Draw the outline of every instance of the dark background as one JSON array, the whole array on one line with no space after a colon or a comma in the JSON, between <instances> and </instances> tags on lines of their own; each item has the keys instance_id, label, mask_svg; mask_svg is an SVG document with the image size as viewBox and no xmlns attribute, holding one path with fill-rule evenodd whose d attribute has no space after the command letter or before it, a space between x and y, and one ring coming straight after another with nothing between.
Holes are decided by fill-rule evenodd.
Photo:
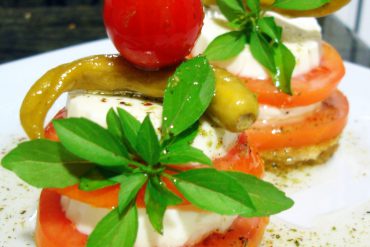
<instances>
[{"instance_id":1,"label":"dark background","mask_svg":"<svg viewBox=\"0 0 370 247\"><path fill-rule=\"evenodd\" d=\"M35 54L80 43L87 41L95 40L107 37L104 28L102 18L103 0L0 0L0 63L2 63ZM323 28L324 39L333 44L341 54L345 60L350 61L370 67L370 49L336 18L332 16L318 20Z\"/></svg>"}]
</instances>

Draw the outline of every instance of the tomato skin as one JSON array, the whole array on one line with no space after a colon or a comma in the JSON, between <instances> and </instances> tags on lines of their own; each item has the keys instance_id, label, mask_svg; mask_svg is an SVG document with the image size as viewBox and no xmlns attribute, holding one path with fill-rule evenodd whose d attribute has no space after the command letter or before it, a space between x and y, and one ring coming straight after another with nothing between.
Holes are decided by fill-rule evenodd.
<instances>
[{"instance_id":1,"label":"tomato skin","mask_svg":"<svg viewBox=\"0 0 370 247\"><path fill-rule=\"evenodd\" d=\"M327 99L323 101L321 108L313 113L291 122L287 123L284 121L278 121L267 124L256 122L251 128L246 131L248 137L251 145L255 147L259 151L278 149L288 147L301 147L311 145L315 145L334 138L340 134L346 125L349 111L349 104L347 98L338 90L331 94Z\"/></svg>"},{"instance_id":2,"label":"tomato skin","mask_svg":"<svg viewBox=\"0 0 370 247\"><path fill-rule=\"evenodd\" d=\"M226 247L224 246L233 247L258 247L262 239L264 231L269 221L268 217L264 218L244 218L240 217L235 220L230 228L227 232L223 234L219 233L214 233L210 235L200 243L193 246L194 247Z\"/></svg>"},{"instance_id":3,"label":"tomato skin","mask_svg":"<svg viewBox=\"0 0 370 247\"><path fill-rule=\"evenodd\" d=\"M49 189L44 189L41 193L35 237L37 247L85 247L86 245L88 236L78 231L71 221L66 218L60 203L61 195ZM257 247L262 238L264 230L268 222L268 218L251 218L249 219L240 217L234 221L229 231L224 234L216 233L211 234L199 243L189 247L222 247L226 246L235 247L243 247L241 239L248 239L248 243L247 247Z\"/></svg>"},{"instance_id":4,"label":"tomato skin","mask_svg":"<svg viewBox=\"0 0 370 247\"><path fill-rule=\"evenodd\" d=\"M143 0L106 0L104 7L104 21L108 35L122 56L137 66L146 69L152 70L175 64L183 60L190 52L201 30L204 15L201 0L153 0L149 1Z\"/></svg>"},{"instance_id":5,"label":"tomato skin","mask_svg":"<svg viewBox=\"0 0 370 247\"><path fill-rule=\"evenodd\" d=\"M57 135L54 127L52 123L50 122L45 128L44 134L46 139L47 139L55 141L59 141L59 139ZM67 117L67 113L65 108L63 108L55 115L53 119L62 119Z\"/></svg>"},{"instance_id":6,"label":"tomato skin","mask_svg":"<svg viewBox=\"0 0 370 247\"><path fill-rule=\"evenodd\" d=\"M60 201L61 196L55 192L48 189L44 189L41 193L38 213L35 237L36 245L39 247L74 247L85 246L87 241L87 236L77 231L74 225L71 221L66 218L61 206Z\"/></svg>"},{"instance_id":7,"label":"tomato skin","mask_svg":"<svg viewBox=\"0 0 370 247\"><path fill-rule=\"evenodd\" d=\"M292 107L309 105L324 100L335 91L338 84L345 74L345 70L343 62L337 51L327 43L323 43L322 47L323 51L322 60L320 65L309 72L303 75L292 78L292 85L293 95L290 96L281 92L275 87L270 79L266 80L260 80L248 78L244 78L247 87L257 94L259 103L280 107Z\"/></svg>"}]
</instances>

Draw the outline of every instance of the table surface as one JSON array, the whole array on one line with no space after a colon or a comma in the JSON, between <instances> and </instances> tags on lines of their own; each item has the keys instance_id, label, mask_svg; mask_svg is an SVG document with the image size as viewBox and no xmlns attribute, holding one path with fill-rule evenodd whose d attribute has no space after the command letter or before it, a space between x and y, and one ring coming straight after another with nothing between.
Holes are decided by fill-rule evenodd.
<instances>
[{"instance_id":1,"label":"table surface","mask_svg":"<svg viewBox=\"0 0 370 247\"><path fill-rule=\"evenodd\" d=\"M72 45L107 37L102 20L102 0L0 0L0 64L24 57ZM359 39L334 16L324 17L318 20L323 28L323 33L324 39L335 46L345 60L365 66L370 67L370 49Z\"/></svg>"}]
</instances>

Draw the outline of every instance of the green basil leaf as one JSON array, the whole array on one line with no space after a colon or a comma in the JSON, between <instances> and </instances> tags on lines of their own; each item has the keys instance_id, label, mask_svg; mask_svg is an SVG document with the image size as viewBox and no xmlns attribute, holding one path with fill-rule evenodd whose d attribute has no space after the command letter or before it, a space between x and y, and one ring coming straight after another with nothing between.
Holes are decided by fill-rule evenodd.
<instances>
[{"instance_id":1,"label":"green basil leaf","mask_svg":"<svg viewBox=\"0 0 370 247\"><path fill-rule=\"evenodd\" d=\"M279 43L281 39L282 35L282 28L276 25L274 18L275 17L265 17L258 20L257 24L259 27L261 32L265 34L271 38L275 43Z\"/></svg>"},{"instance_id":2,"label":"green basil leaf","mask_svg":"<svg viewBox=\"0 0 370 247\"><path fill-rule=\"evenodd\" d=\"M142 187L146 182L148 178L149 177L145 174L141 173L137 173L133 174L127 175L125 179L121 182L119 194L118 199L118 209L120 213L124 211L131 202L136 198L137 194Z\"/></svg>"},{"instance_id":3,"label":"green basil leaf","mask_svg":"<svg viewBox=\"0 0 370 247\"><path fill-rule=\"evenodd\" d=\"M249 196L241 186L231 177L214 169L192 169L175 175L173 182L177 188L186 199L199 208L225 215L238 215L252 213L254 210L254 206Z\"/></svg>"},{"instance_id":4,"label":"green basil leaf","mask_svg":"<svg viewBox=\"0 0 370 247\"><path fill-rule=\"evenodd\" d=\"M216 2L222 13L230 22L244 15L246 12L243 6L242 1L244 0L217 0Z\"/></svg>"},{"instance_id":5,"label":"green basil leaf","mask_svg":"<svg viewBox=\"0 0 370 247\"><path fill-rule=\"evenodd\" d=\"M120 120L118 116L112 107L108 112L106 118L107 128L109 132L120 140L123 140L123 132Z\"/></svg>"},{"instance_id":6,"label":"green basil leaf","mask_svg":"<svg viewBox=\"0 0 370 247\"><path fill-rule=\"evenodd\" d=\"M138 132L138 139L136 144L136 148L135 148L142 159L146 161L149 165L153 165L157 163L159 159L161 150L160 144L156 133L151 121L149 117L149 115L147 115L144 120Z\"/></svg>"},{"instance_id":7,"label":"green basil leaf","mask_svg":"<svg viewBox=\"0 0 370 247\"><path fill-rule=\"evenodd\" d=\"M245 0L247 1L247 5L252 12L258 14L259 14L260 10L260 0Z\"/></svg>"},{"instance_id":8,"label":"green basil leaf","mask_svg":"<svg viewBox=\"0 0 370 247\"><path fill-rule=\"evenodd\" d=\"M212 165L212 162L209 157L204 154L201 150L188 145L174 145L176 146L171 146L165 151L161 153L160 162L160 163L167 164L186 164L190 162L195 162L206 165Z\"/></svg>"},{"instance_id":9,"label":"green basil leaf","mask_svg":"<svg viewBox=\"0 0 370 247\"><path fill-rule=\"evenodd\" d=\"M296 63L294 55L291 52L284 44L280 43L278 45L274 47L274 59L276 67L277 72L273 79L276 87L280 89L282 91L287 94L292 95L291 84L291 80L294 68Z\"/></svg>"},{"instance_id":10,"label":"green basil leaf","mask_svg":"<svg viewBox=\"0 0 370 247\"><path fill-rule=\"evenodd\" d=\"M169 79L164 95L162 125L162 133L164 137L173 135L176 136L194 124L203 114L208 107L213 97L215 89L215 76L213 70L205 57L199 56L182 63L176 70L175 74Z\"/></svg>"},{"instance_id":11,"label":"green basil leaf","mask_svg":"<svg viewBox=\"0 0 370 247\"><path fill-rule=\"evenodd\" d=\"M255 32L251 32L250 45L250 49L252 54L254 58L272 74L276 74L276 66L275 68L273 49L265 39L259 34Z\"/></svg>"},{"instance_id":12,"label":"green basil leaf","mask_svg":"<svg viewBox=\"0 0 370 247\"><path fill-rule=\"evenodd\" d=\"M126 173L120 174L116 176L110 177L109 179L114 182L118 183L122 183L131 173L132 175L132 172L128 173Z\"/></svg>"},{"instance_id":13,"label":"green basil leaf","mask_svg":"<svg viewBox=\"0 0 370 247\"><path fill-rule=\"evenodd\" d=\"M96 190L117 184L118 183L111 180L109 178L114 176L114 173L108 172L110 171L103 170L97 167L88 172L87 174L80 178L79 189L86 191L91 191Z\"/></svg>"},{"instance_id":14,"label":"green basil leaf","mask_svg":"<svg viewBox=\"0 0 370 247\"><path fill-rule=\"evenodd\" d=\"M274 4L273 3L273 7L290 10L300 10L302 11L316 9L330 2L332 0L276 0Z\"/></svg>"},{"instance_id":15,"label":"green basil leaf","mask_svg":"<svg viewBox=\"0 0 370 247\"><path fill-rule=\"evenodd\" d=\"M165 140L164 141L162 147L165 148L169 146L186 145L191 145L196 137L198 132L199 126L199 121L197 121L191 126L189 128L182 132L178 135L172 138Z\"/></svg>"},{"instance_id":16,"label":"green basil leaf","mask_svg":"<svg viewBox=\"0 0 370 247\"><path fill-rule=\"evenodd\" d=\"M245 47L247 41L246 36L242 31L233 31L221 35L215 38L208 46L204 52L204 54L209 60L213 61L217 61L226 60L234 57L238 55Z\"/></svg>"},{"instance_id":17,"label":"green basil leaf","mask_svg":"<svg viewBox=\"0 0 370 247\"><path fill-rule=\"evenodd\" d=\"M34 187L43 188L62 188L77 184L79 181L79 177L83 175L95 166L85 161L71 153L58 142L42 139L25 142L20 144L6 155L2 160L3 167L14 172L23 180Z\"/></svg>"},{"instance_id":18,"label":"green basil leaf","mask_svg":"<svg viewBox=\"0 0 370 247\"><path fill-rule=\"evenodd\" d=\"M167 207L171 205L176 205L182 202L182 199L178 197L163 186L161 182L156 178L151 178L148 183L146 190L144 200L145 198L146 211L148 215L150 221L153 227L159 234L163 234L163 218Z\"/></svg>"},{"instance_id":19,"label":"green basil leaf","mask_svg":"<svg viewBox=\"0 0 370 247\"><path fill-rule=\"evenodd\" d=\"M71 152L80 157L103 166L127 165L129 163L127 150L125 148L110 132L93 122L83 118L67 118L69 119L54 120L53 124L56 130L58 136L63 146Z\"/></svg>"},{"instance_id":20,"label":"green basil leaf","mask_svg":"<svg viewBox=\"0 0 370 247\"><path fill-rule=\"evenodd\" d=\"M242 216L247 217L253 217L268 216L276 214L289 208L293 206L294 202L290 198L286 197L285 193L276 188L273 184L266 182L251 175L239 172L223 172L234 178L244 189L249 195L256 210L242 215Z\"/></svg>"},{"instance_id":21,"label":"green basil leaf","mask_svg":"<svg viewBox=\"0 0 370 247\"><path fill-rule=\"evenodd\" d=\"M87 247L100 247L104 246L115 247L133 247L135 243L137 237L138 227L138 214L136 206L132 206L126 210L124 214L120 214L117 208L113 210L99 222L89 237L87 243Z\"/></svg>"},{"instance_id":22,"label":"green basil leaf","mask_svg":"<svg viewBox=\"0 0 370 247\"><path fill-rule=\"evenodd\" d=\"M134 151L136 146L137 140L138 131L139 131L141 124L137 119L125 110L121 108L117 108L121 123L123 132L124 143L129 147L129 150Z\"/></svg>"}]
</instances>

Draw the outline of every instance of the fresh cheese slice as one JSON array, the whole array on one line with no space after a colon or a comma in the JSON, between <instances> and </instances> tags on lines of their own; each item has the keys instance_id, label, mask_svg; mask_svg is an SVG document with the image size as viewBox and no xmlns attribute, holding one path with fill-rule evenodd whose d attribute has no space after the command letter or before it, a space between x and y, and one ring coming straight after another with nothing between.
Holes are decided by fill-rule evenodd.
<instances>
[{"instance_id":1,"label":"fresh cheese slice","mask_svg":"<svg viewBox=\"0 0 370 247\"><path fill-rule=\"evenodd\" d=\"M162 116L162 105L158 103L141 99L119 96L113 96L93 94L88 94L77 91L69 93L67 104L67 117L83 117L95 122L101 126L106 127L106 115L110 108L122 108L131 114L140 121L143 121L148 113L157 133L160 137L161 120ZM214 159L225 155L232 146L236 143L238 136L236 133L229 132L224 129L215 127L203 117L200 121L200 128L192 146L201 150L210 158Z\"/></svg>"},{"instance_id":2,"label":"fresh cheese slice","mask_svg":"<svg viewBox=\"0 0 370 247\"><path fill-rule=\"evenodd\" d=\"M293 72L293 76L301 75L308 72L320 64L321 56L321 44L322 42L321 29L315 18L289 18L269 11L266 16L273 16L277 24L283 27L282 41L292 52L296 59L296 66ZM234 58L224 61L212 62L218 66L224 68L230 72L241 77L246 77L258 79L265 79L269 78L269 74L252 55L248 44L244 49L239 55ZM196 43L192 51L192 55L195 56L204 52L207 46L219 35L232 31L231 29L227 27L224 17L220 14L213 13L213 15L208 14L205 18L201 34Z\"/></svg>"},{"instance_id":3,"label":"fresh cheese slice","mask_svg":"<svg viewBox=\"0 0 370 247\"><path fill-rule=\"evenodd\" d=\"M168 208L164 216L163 224L164 228L163 235L158 234L154 229L151 224L145 210L145 209L138 209L139 219L139 226L137 239L135 245L137 247L151 247L155 246L168 247L179 247L194 244L198 242L211 233L216 232L222 233L228 230L237 216L224 216L214 213L199 211L195 211L173 208ZM97 224L105 215L109 213L109 209L97 208L81 202L63 196L61 200L62 209L65 213L67 218L72 221L80 232L89 235Z\"/></svg>"},{"instance_id":4,"label":"fresh cheese slice","mask_svg":"<svg viewBox=\"0 0 370 247\"><path fill-rule=\"evenodd\" d=\"M281 108L263 104L262 103L259 107L259 114L257 122L257 124L268 124L280 121L286 123L294 121L300 119L305 116L312 114L316 111L319 110L323 103L322 102L318 102L310 105L297 107L285 108Z\"/></svg>"}]
</instances>

